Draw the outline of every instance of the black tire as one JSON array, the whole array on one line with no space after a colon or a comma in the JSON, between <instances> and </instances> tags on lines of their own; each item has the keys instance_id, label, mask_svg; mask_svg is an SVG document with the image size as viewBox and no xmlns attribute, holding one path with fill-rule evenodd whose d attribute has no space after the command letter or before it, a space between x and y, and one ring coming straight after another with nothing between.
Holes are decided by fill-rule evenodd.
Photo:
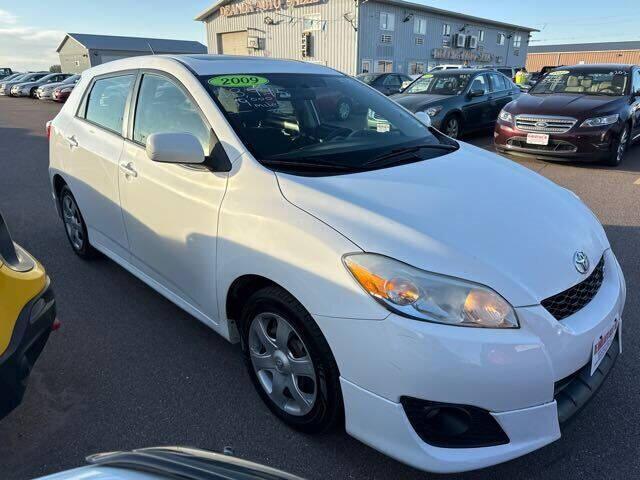
<instances>
[{"instance_id":1,"label":"black tire","mask_svg":"<svg viewBox=\"0 0 640 480\"><path fill-rule=\"evenodd\" d=\"M350 116L353 108L351 100L347 98L342 98L337 102L336 109L336 118L341 121L346 121Z\"/></svg>"},{"instance_id":2,"label":"black tire","mask_svg":"<svg viewBox=\"0 0 640 480\"><path fill-rule=\"evenodd\" d=\"M68 186L64 185L61 189L59 194L60 210L62 213L62 219L68 241L76 255L86 260L93 259L99 256L98 251L93 248L89 242L88 234L86 224L75 199ZM68 209L69 204L73 205L75 211L73 220L76 225L76 229L70 227L71 220L68 214ZM78 236L74 237L72 231L77 231Z\"/></svg>"},{"instance_id":3,"label":"black tire","mask_svg":"<svg viewBox=\"0 0 640 480\"><path fill-rule=\"evenodd\" d=\"M37 87L35 87L30 90L30 98L36 98L36 95Z\"/></svg>"},{"instance_id":4,"label":"black tire","mask_svg":"<svg viewBox=\"0 0 640 480\"><path fill-rule=\"evenodd\" d=\"M453 114L446 117L442 124L442 133L452 138L456 139L460 138L463 130L462 125L462 121L460 115L456 114Z\"/></svg>"},{"instance_id":5,"label":"black tire","mask_svg":"<svg viewBox=\"0 0 640 480\"><path fill-rule=\"evenodd\" d=\"M263 401L274 414L292 428L307 433L320 433L334 428L343 417L343 403L339 380L339 370L329 346L316 323L303 306L289 293L277 286L269 286L258 291L250 297L243 309L240 324L244 357L248 372L255 387ZM251 323L261 314L277 314L286 320L300 337L313 364L316 380L316 393L315 402L308 414L301 416L291 415L285 411L272 400L261 383L251 361L249 338Z\"/></svg>"},{"instance_id":6,"label":"black tire","mask_svg":"<svg viewBox=\"0 0 640 480\"><path fill-rule=\"evenodd\" d=\"M611 152L609 158L605 162L606 165L613 166L617 166L621 164L623 160L630 142L630 126L627 124L625 124L622 131L618 137L615 141Z\"/></svg>"}]
</instances>

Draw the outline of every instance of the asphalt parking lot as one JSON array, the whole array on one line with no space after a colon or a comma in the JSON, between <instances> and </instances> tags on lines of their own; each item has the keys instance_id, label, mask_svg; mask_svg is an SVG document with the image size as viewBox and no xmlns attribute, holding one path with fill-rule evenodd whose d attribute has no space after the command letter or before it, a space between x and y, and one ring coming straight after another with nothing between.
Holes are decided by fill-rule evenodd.
<instances>
[{"instance_id":1,"label":"asphalt parking lot","mask_svg":"<svg viewBox=\"0 0 640 480\"><path fill-rule=\"evenodd\" d=\"M280 468L311 479L411 479L444 478L418 472L374 451L340 431L316 437L299 434L281 424L262 403L246 375L240 351L108 259L86 263L73 255L51 201L47 177L48 153L44 123L56 115L59 105L31 100L0 97L0 207L16 239L45 265L54 283L63 328L53 335L32 375L24 404L0 424L0 479L23 480L81 465L85 456L95 452L151 446L180 444L218 450L231 445L238 456ZM602 222L626 275L628 291L623 342L625 351L601 392L563 432L562 439L528 456L486 470L449 477L459 479L565 479L637 478L640 470L638 447L640 440L640 330L638 323L640 300L636 292L640 285L640 145L633 147L619 168L516 160L577 194L590 206ZM487 131L466 140L491 150L492 133Z\"/></svg>"}]
</instances>

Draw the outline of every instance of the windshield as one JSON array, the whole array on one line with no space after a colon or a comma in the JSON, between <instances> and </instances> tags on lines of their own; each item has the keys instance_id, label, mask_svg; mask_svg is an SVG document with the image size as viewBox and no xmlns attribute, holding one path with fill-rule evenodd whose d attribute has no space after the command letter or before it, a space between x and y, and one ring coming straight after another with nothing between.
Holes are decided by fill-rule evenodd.
<instances>
[{"instance_id":1,"label":"windshield","mask_svg":"<svg viewBox=\"0 0 640 480\"><path fill-rule=\"evenodd\" d=\"M563 93L587 95L597 95L620 96L626 93L629 80L629 72L623 70L611 69L596 70L592 69L586 70L581 70L574 69L570 70L558 70L550 72L537 83L529 92L532 94L546 94Z\"/></svg>"},{"instance_id":2,"label":"windshield","mask_svg":"<svg viewBox=\"0 0 640 480\"><path fill-rule=\"evenodd\" d=\"M80 78L80 75L73 75L60 82L63 84L74 84L78 82Z\"/></svg>"},{"instance_id":3,"label":"windshield","mask_svg":"<svg viewBox=\"0 0 640 480\"><path fill-rule=\"evenodd\" d=\"M376 81L380 76L381 75L373 74L361 74L356 77L356 78L366 84L370 85Z\"/></svg>"},{"instance_id":4,"label":"windshield","mask_svg":"<svg viewBox=\"0 0 640 480\"><path fill-rule=\"evenodd\" d=\"M340 75L278 74L253 74L249 75L228 75L200 77L202 81L241 139L259 161L278 161L305 167L330 165L344 169L363 169L373 159L401 148L416 146L434 146L433 155L442 155L446 151L436 148L449 142L444 137L433 133L412 115L392 101L372 90L353 78Z\"/></svg>"},{"instance_id":5,"label":"windshield","mask_svg":"<svg viewBox=\"0 0 640 480\"><path fill-rule=\"evenodd\" d=\"M403 93L416 94L456 95L461 94L464 90L472 76L470 73L447 73L443 71L442 73L429 73L424 75L410 85Z\"/></svg>"}]
</instances>

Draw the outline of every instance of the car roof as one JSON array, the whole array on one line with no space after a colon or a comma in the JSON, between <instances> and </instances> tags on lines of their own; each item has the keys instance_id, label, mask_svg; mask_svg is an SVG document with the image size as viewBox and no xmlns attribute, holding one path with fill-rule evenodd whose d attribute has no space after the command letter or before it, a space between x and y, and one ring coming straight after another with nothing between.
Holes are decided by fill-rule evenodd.
<instances>
[{"instance_id":1,"label":"car roof","mask_svg":"<svg viewBox=\"0 0 640 480\"><path fill-rule=\"evenodd\" d=\"M243 56L200 54L193 55L151 55L130 57L101 64L88 70L90 76L100 75L118 71L151 68L174 70L180 64L196 75L252 74L267 73L303 73L334 75L345 75L340 72L325 66L302 61L278 59L250 56Z\"/></svg>"},{"instance_id":2,"label":"car roof","mask_svg":"<svg viewBox=\"0 0 640 480\"><path fill-rule=\"evenodd\" d=\"M568 66L564 66L555 68L554 70L566 70L571 71L575 70L588 71L595 71L605 69L619 70L626 71L630 71L635 65L625 64L604 63L602 64L583 64Z\"/></svg>"},{"instance_id":3,"label":"car roof","mask_svg":"<svg viewBox=\"0 0 640 480\"><path fill-rule=\"evenodd\" d=\"M447 75L459 73L461 74L465 73L469 74L470 73L476 74L485 73L493 73L495 70L485 69L481 69L470 67L465 68L447 69L438 70L431 72L426 73L431 73L435 75Z\"/></svg>"}]
</instances>

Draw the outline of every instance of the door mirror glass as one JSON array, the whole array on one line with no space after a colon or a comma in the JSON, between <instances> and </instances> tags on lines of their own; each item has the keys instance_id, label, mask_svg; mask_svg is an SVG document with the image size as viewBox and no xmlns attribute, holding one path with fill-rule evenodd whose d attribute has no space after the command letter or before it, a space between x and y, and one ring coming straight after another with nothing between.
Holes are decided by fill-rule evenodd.
<instances>
[{"instance_id":1,"label":"door mirror glass","mask_svg":"<svg viewBox=\"0 0 640 480\"><path fill-rule=\"evenodd\" d=\"M423 111L419 111L414 114L417 119L427 127L431 127L432 125L431 119L429 115L425 112Z\"/></svg>"},{"instance_id":2,"label":"door mirror glass","mask_svg":"<svg viewBox=\"0 0 640 480\"><path fill-rule=\"evenodd\" d=\"M146 154L152 161L163 163L188 164L202 164L205 160L205 156L200 142L194 135L187 133L155 133L147 136L146 147Z\"/></svg>"}]
</instances>

